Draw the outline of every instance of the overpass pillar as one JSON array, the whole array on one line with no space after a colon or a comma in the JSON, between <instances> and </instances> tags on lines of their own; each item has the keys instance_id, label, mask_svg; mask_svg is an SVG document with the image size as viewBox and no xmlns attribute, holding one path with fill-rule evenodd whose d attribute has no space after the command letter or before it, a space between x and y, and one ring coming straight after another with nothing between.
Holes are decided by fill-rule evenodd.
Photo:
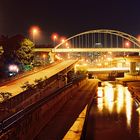
<instances>
[{"instance_id":1,"label":"overpass pillar","mask_svg":"<svg viewBox=\"0 0 140 140\"><path fill-rule=\"evenodd\" d=\"M135 75L136 73L136 62L130 62L130 74Z\"/></svg>"},{"instance_id":2,"label":"overpass pillar","mask_svg":"<svg viewBox=\"0 0 140 140\"><path fill-rule=\"evenodd\" d=\"M55 53L51 52L49 52L48 56L49 54L49 59L50 63L53 63L55 59Z\"/></svg>"}]
</instances>

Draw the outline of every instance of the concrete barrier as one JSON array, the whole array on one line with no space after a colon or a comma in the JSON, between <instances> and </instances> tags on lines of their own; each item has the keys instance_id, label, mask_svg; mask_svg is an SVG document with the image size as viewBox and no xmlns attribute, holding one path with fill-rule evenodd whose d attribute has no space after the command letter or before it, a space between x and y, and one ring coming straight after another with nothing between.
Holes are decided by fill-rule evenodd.
<instances>
[{"instance_id":1,"label":"concrete barrier","mask_svg":"<svg viewBox=\"0 0 140 140\"><path fill-rule=\"evenodd\" d=\"M86 84L86 80L82 80L82 81L76 83L63 92L57 96L52 99L54 100L51 100L37 109L31 113L25 116L24 119L20 120L20 122L15 125L11 130L11 133L9 133L5 135L4 134L2 139L1 137L1 140L4 140L4 137L8 137L8 139L13 140L17 139L22 140L30 140L34 139L41 130L52 118L73 95L74 97L74 92L73 92L77 87L78 86L80 87Z\"/></svg>"}]
</instances>

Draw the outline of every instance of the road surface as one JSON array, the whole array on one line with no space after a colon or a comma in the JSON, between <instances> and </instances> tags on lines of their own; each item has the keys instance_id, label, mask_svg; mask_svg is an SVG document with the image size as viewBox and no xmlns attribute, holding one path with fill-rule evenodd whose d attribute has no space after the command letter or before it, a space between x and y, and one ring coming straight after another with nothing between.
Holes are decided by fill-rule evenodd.
<instances>
[{"instance_id":1,"label":"road surface","mask_svg":"<svg viewBox=\"0 0 140 140\"><path fill-rule=\"evenodd\" d=\"M45 78L44 77L46 76L48 78L58 73L71 65L77 61L75 60L66 60L66 61L59 63L51 67L46 69L33 74L27 76L13 81L9 83L4 85L5 86L0 86L0 92L8 92L12 93L12 96L14 96L18 94L24 90L21 87L24 83L28 81L30 84L34 84L35 79Z\"/></svg>"}]
</instances>

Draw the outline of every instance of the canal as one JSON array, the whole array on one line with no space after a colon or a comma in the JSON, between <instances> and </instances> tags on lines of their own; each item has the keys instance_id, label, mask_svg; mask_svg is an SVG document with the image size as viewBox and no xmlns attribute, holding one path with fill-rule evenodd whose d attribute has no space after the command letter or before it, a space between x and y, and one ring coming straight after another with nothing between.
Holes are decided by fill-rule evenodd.
<instances>
[{"instance_id":1,"label":"canal","mask_svg":"<svg viewBox=\"0 0 140 140\"><path fill-rule=\"evenodd\" d=\"M132 97L129 91L128 92L128 88L118 84L112 84L108 82L104 82L101 87L98 87L97 95L93 100L90 107L88 114L88 116L85 122L85 126L83 139L86 140L140 140L140 109L138 105Z\"/></svg>"}]
</instances>

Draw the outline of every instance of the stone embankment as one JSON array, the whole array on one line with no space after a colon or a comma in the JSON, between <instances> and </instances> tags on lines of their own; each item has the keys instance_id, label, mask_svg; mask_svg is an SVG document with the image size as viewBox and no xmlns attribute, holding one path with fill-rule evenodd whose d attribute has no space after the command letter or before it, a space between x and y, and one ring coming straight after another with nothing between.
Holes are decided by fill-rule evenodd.
<instances>
[{"instance_id":1,"label":"stone embankment","mask_svg":"<svg viewBox=\"0 0 140 140\"><path fill-rule=\"evenodd\" d=\"M130 82L127 84L128 88L128 89L136 100L140 103L140 82Z\"/></svg>"}]
</instances>

